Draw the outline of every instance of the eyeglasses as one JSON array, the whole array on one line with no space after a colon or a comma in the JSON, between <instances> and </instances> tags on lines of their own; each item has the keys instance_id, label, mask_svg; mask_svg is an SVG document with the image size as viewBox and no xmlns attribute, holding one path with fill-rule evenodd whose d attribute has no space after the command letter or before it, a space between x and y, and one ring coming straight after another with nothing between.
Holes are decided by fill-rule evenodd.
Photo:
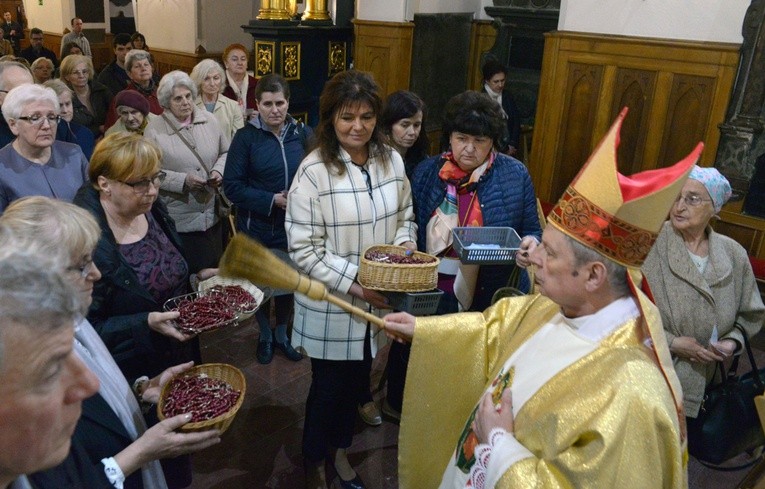
<instances>
[{"instance_id":1,"label":"eyeglasses","mask_svg":"<svg viewBox=\"0 0 765 489\"><path fill-rule=\"evenodd\" d=\"M39 114L35 114L30 116L21 116L16 118L16 119L25 121L29 123L34 126L42 126L43 122L46 120L52 125L60 123L61 116L57 115L52 115L44 116Z\"/></svg>"},{"instance_id":2,"label":"eyeglasses","mask_svg":"<svg viewBox=\"0 0 765 489\"><path fill-rule=\"evenodd\" d=\"M71 72L71 75L78 76L84 76L86 77L90 75L90 72L87 70L77 70Z\"/></svg>"},{"instance_id":3,"label":"eyeglasses","mask_svg":"<svg viewBox=\"0 0 765 489\"><path fill-rule=\"evenodd\" d=\"M120 182L133 188L134 192L139 195L147 193L149 190L151 184L155 187L159 187L166 177L166 172L160 171L155 175L148 179L146 179L136 182Z\"/></svg>"},{"instance_id":4,"label":"eyeglasses","mask_svg":"<svg viewBox=\"0 0 765 489\"><path fill-rule=\"evenodd\" d=\"M92 259L90 259L82 265L67 267L66 269L67 271L79 273L81 278L86 278L91 272L96 267Z\"/></svg>"},{"instance_id":5,"label":"eyeglasses","mask_svg":"<svg viewBox=\"0 0 765 489\"><path fill-rule=\"evenodd\" d=\"M699 206L704 202L712 202L712 199L705 199L696 194L690 194L684 196L679 194L674 203L677 204L682 200L684 201L686 205L693 207Z\"/></svg>"}]
</instances>

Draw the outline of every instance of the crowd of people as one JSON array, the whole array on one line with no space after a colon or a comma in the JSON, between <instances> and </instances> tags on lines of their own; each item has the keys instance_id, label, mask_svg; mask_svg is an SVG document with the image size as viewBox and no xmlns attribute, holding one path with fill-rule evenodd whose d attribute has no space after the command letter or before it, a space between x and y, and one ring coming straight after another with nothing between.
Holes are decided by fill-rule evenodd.
<instances>
[{"instance_id":1,"label":"crowd of people","mask_svg":"<svg viewBox=\"0 0 765 489\"><path fill-rule=\"evenodd\" d=\"M675 165L626 177L617 173L616 149L624 111L545 220L540 221L537 198L527 166L515 158L520 120L511 93L503 87L509 70L492 59L485 63L483 91L466 91L449 99L442 121L442 151L433 155L425 128L427 109L418 94L399 90L385 98L372 75L349 69L330 78L320 95L318 124L313 129L290 116L290 84L277 73L256 80L247 71L248 50L240 44L228 45L220 61L205 59L188 73L176 70L159 77L145 38L139 33L113 36L114 61L96 74L81 19L73 19L60 60L42 45L42 31L31 29L31 47L20 52L30 63L0 59L0 394L0 487L179 488L190 485L190 454L220 442L219 432L177 433L189 417L183 414L159 422L147 409L171 377L202 361L198 337L175 328L178 312L163 312L164 301L191 291L192 280L214 277L230 232L240 232L276 251L342 299L384 319L384 329L329 303L283 292L255 314L260 338L252 353L260 364L270 364L277 350L294 362L309 356L312 374L301 443L308 489L327 488L327 466L332 468L342 488L366 487L347 457L357 414L369 425L380 425L382 414L400 423L399 472L401 487L504 487L518 484L582 487L630 487L687 485L686 424L693 424L717 364L743 351L740 327L751 337L760 331L765 312L744 248L709 226L730 196L730 184L716 169L695 167L702 145ZM438 287L444 293L435 316L425 318L391 310L387 296L358 283L358 270L364 249L384 243L439 256ZM454 227L512 227L522 239L514 265L465 265L454 250ZM369 382L372 359L388 343L387 392L381 407L372 399ZM513 277L522 296L497 300L496 294ZM631 272L642 269L653 296L645 295ZM229 203L236 213L229 230Z\"/></svg>"}]
</instances>

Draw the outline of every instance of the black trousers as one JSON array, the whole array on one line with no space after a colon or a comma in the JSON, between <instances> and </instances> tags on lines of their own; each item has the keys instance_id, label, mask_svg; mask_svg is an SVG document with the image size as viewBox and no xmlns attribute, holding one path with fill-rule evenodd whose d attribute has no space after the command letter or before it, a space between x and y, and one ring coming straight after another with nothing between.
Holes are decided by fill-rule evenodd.
<instances>
[{"instance_id":1,"label":"black trousers","mask_svg":"<svg viewBox=\"0 0 765 489\"><path fill-rule=\"evenodd\" d=\"M223 252L223 236L222 231L223 227L221 221L205 231L178 233L182 244L189 268L189 273L196 273L205 268L216 268Z\"/></svg>"},{"instance_id":2,"label":"black trousers","mask_svg":"<svg viewBox=\"0 0 765 489\"><path fill-rule=\"evenodd\" d=\"M312 358L312 381L306 403L306 412L302 442L304 459L311 464L317 464L325 460L329 451L335 448L347 448L351 445L356 417L356 408L358 397L358 386L368 374L368 369L364 368L365 362L371 362L370 338L367 331L364 349L364 360L352 361L341 361L317 359Z\"/></svg>"}]
</instances>

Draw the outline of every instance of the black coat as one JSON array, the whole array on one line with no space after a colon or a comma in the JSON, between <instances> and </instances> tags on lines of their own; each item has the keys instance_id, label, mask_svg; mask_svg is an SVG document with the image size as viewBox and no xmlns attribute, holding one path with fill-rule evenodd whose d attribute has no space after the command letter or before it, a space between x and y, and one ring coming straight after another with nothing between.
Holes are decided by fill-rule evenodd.
<instances>
[{"instance_id":1,"label":"black coat","mask_svg":"<svg viewBox=\"0 0 765 489\"><path fill-rule=\"evenodd\" d=\"M119 246L109 226L97 191L87 182L75 196L73 203L90 211L98 222L102 233L93 255L94 262L102 273L102 278L95 284L92 296L93 300L87 318L102 339L129 382L142 375L154 376L159 374L165 369L184 360L176 355L180 343L150 329L147 321L149 312L162 312L163 304L158 303L140 282L137 275L119 251ZM158 198L150 210L153 216L174 246L183 254L183 249L173 221L162 201Z\"/></svg>"},{"instance_id":2,"label":"black coat","mask_svg":"<svg viewBox=\"0 0 765 489\"><path fill-rule=\"evenodd\" d=\"M73 122L84 126L91 130L96 138L103 134L99 127L105 124L106 118L113 96L109 88L93 79L90 83L90 102L93 108L94 113L91 113L79 99L75 93L72 97L73 107Z\"/></svg>"},{"instance_id":3,"label":"black coat","mask_svg":"<svg viewBox=\"0 0 765 489\"><path fill-rule=\"evenodd\" d=\"M62 488L83 489L114 489L105 474L104 467L99 458L94 460L93 453L89 454L86 445L78 435L76 431L72 438L72 442L70 452L61 464L50 469L29 475L28 478L36 489L58 489ZM103 403L112 417L116 419L116 415L108 407L99 393L83 402L83 417L88 402L97 398L96 402ZM134 477L129 477L126 481L125 488L135 489L143 487L139 470L137 471L139 486L132 484ZM125 446L116 450L112 450L101 458L113 456ZM82 422L82 417L78 423L78 430ZM124 429L117 419L117 423ZM132 482L129 486L128 481Z\"/></svg>"}]
</instances>

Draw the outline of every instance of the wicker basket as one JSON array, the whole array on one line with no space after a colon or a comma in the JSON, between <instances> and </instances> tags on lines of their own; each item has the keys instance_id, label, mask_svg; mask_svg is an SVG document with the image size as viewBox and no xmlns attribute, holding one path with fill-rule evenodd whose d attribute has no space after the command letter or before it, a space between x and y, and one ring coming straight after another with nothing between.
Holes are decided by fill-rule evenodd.
<instances>
[{"instance_id":1,"label":"wicker basket","mask_svg":"<svg viewBox=\"0 0 765 489\"><path fill-rule=\"evenodd\" d=\"M405 256L407 249L399 246L385 245L375 245L367 248L362 254L358 273L358 282L366 288L383 291L406 292L416 292L431 291L437 287L439 259L430 255L415 251L412 256L423 259L432 259L432 262L419 264L403 264L385 263L369 260L364 257L370 251Z\"/></svg>"},{"instance_id":2,"label":"wicker basket","mask_svg":"<svg viewBox=\"0 0 765 489\"><path fill-rule=\"evenodd\" d=\"M194 367L178 375L194 375L205 374L209 377L221 380L228 384L234 389L240 391L240 396L236 403L229 411L224 414L211 419L199 422L188 423L180 427L178 431L185 432L199 432L214 429L218 429L222 435L229 427L238 411L242 406L246 390L246 382L243 373L237 368L229 364L215 363L210 364L205 364ZM170 380L163 387L157 406L157 414L160 421L166 419L163 413L164 403L173 379Z\"/></svg>"},{"instance_id":3,"label":"wicker basket","mask_svg":"<svg viewBox=\"0 0 765 489\"><path fill-rule=\"evenodd\" d=\"M216 286L227 286L236 285L241 287L253 296L256 302L256 307L250 310L239 310L238 320L243 321L253 316L263 303L264 299L264 292L248 280L226 277L216 275L208 279L198 283L198 290L202 292Z\"/></svg>"}]
</instances>

